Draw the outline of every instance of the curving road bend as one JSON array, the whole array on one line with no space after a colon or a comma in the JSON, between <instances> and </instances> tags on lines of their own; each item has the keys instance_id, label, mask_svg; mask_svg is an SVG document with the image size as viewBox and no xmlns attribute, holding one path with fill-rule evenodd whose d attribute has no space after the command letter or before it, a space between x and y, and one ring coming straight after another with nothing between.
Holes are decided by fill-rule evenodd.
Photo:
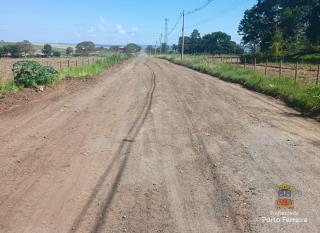
<instances>
[{"instance_id":1,"label":"curving road bend","mask_svg":"<svg viewBox=\"0 0 320 233\"><path fill-rule=\"evenodd\" d=\"M10 233L130 232L135 233L164 232L168 233L257 232L317 232L320 228L320 211L317 205L320 201L320 131L319 122L301 117L295 111L284 106L281 102L243 88L155 58L139 57L108 71L94 84L70 93L60 89L39 100L0 114L0 232ZM266 222L268 218L276 217L277 184L291 184L295 204L295 217L307 219L308 223Z\"/></svg>"}]
</instances>

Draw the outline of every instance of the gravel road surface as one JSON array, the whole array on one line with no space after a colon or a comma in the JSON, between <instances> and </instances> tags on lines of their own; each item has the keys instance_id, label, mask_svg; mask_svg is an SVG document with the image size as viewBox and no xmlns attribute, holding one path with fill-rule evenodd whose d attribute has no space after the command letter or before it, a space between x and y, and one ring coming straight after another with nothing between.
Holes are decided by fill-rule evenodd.
<instances>
[{"instance_id":1,"label":"gravel road surface","mask_svg":"<svg viewBox=\"0 0 320 233\"><path fill-rule=\"evenodd\" d=\"M279 101L180 66L156 58L140 57L117 66L89 85L67 92L61 87L36 101L0 113L0 233L63 233L82 232L177 233L284 232L319 232L320 222L320 125L317 121L302 117ZM300 223L277 222L279 211L289 211L276 209L277 187L281 184L291 184L295 207L285 217L309 221Z\"/></svg>"}]
</instances>

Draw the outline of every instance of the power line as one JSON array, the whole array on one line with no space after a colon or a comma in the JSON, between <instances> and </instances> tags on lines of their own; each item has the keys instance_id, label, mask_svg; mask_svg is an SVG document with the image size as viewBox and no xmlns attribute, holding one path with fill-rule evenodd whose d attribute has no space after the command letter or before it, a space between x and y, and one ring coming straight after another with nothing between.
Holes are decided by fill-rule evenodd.
<instances>
[{"instance_id":1,"label":"power line","mask_svg":"<svg viewBox=\"0 0 320 233\"><path fill-rule=\"evenodd\" d=\"M179 16L175 24L172 29L168 32L168 36L172 34L173 33L180 22L182 18L182 14L179 14Z\"/></svg>"},{"instance_id":2,"label":"power line","mask_svg":"<svg viewBox=\"0 0 320 233\"><path fill-rule=\"evenodd\" d=\"M240 7L241 5L242 7L242 2L237 2L237 4L235 4L226 8L222 10L218 13L213 16L210 16L206 18L191 26L186 27L186 29L189 29L194 28L211 21L217 19L218 17L219 16L225 14L230 8L231 7L232 7L231 11L232 11Z\"/></svg>"},{"instance_id":3,"label":"power line","mask_svg":"<svg viewBox=\"0 0 320 233\"><path fill-rule=\"evenodd\" d=\"M213 2L215 0L207 0L207 2L201 6L192 10L187 12L186 15L188 15L193 14L206 8L209 4Z\"/></svg>"},{"instance_id":4,"label":"power line","mask_svg":"<svg viewBox=\"0 0 320 233\"><path fill-rule=\"evenodd\" d=\"M207 2L203 5L199 7L194 9L194 10L189 11L184 15L189 15L197 12L201 10L206 8L209 4L213 2L215 0L207 0ZM182 18L182 13L180 13L178 17L176 22L172 28L168 33L167 36L171 35L175 30L180 22Z\"/></svg>"},{"instance_id":5,"label":"power line","mask_svg":"<svg viewBox=\"0 0 320 233\"><path fill-rule=\"evenodd\" d=\"M180 14L173 28L171 29L169 33L167 33L165 33L165 40L169 35L173 33L174 29L175 30L179 23L181 19L183 19L182 30L182 45L181 58L182 60L184 56L183 52L184 48L184 40L185 22L185 16L193 14L206 8L209 4L213 2L215 0L207 0L203 5L185 13L185 11L182 11L184 12ZM160 54L161 52L161 46L162 34L160 37ZM167 18L166 20L166 32L167 32Z\"/></svg>"}]
</instances>

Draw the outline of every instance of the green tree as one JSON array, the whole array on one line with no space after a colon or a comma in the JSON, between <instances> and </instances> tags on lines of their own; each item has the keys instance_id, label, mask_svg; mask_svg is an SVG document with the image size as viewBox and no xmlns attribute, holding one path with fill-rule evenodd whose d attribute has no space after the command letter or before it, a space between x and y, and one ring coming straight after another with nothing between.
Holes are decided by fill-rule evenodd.
<instances>
[{"instance_id":1,"label":"green tree","mask_svg":"<svg viewBox=\"0 0 320 233\"><path fill-rule=\"evenodd\" d=\"M16 58L17 58L21 57L21 53L18 45L16 44L8 44L3 47L4 51L6 54L10 53L11 55L11 57Z\"/></svg>"},{"instance_id":2,"label":"green tree","mask_svg":"<svg viewBox=\"0 0 320 233\"><path fill-rule=\"evenodd\" d=\"M308 26L306 32L306 34L310 42L314 45L319 45L320 43L320 5L320 1L318 0L310 12L308 16L309 22L308 21Z\"/></svg>"},{"instance_id":3,"label":"green tree","mask_svg":"<svg viewBox=\"0 0 320 233\"><path fill-rule=\"evenodd\" d=\"M0 58L3 57L4 57L5 53L5 51L3 47L1 45L0 47Z\"/></svg>"},{"instance_id":4,"label":"green tree","mask_svg":"<svg viewBox=\"0 0 320 233\"><path fill-rule=\"evenodd\" d=\"M260 42L259 40L257 28L260 28L261 25L259 17L259 12L257 6L254 6L251 10L246 10L244 14L244 18L241 21L238 30L239 34L242 35L242 40L245 45L249 46L250 49L254 52L256 52Z\"/></svg>"},{"instance_id":5,"label":"green tree","mask_svg":"<svg viewBox=\"0 0 320 233\"><path fill-rule=\"evenodd\" d=\"M32 50L33 50L33 46L31 42L27 40L25 40L21 42L17 42L16 45L18 48L19 53L20 55L18 56L23 56L25 57L31 54Z\"/></svg>"},{"instance_id":6,"label":"green tree","mask_svg":"<svg viewBox=\"0 0 320 233\"><path fill-rule=\"evenodd\" d=\"M95 52L95 44L93 42L89 41L85 41L83 42L82 42L76 45L76 54L84 56L88 56L90 53Z\"/></svg>"},{"instance_id":7,"label":"green tree","mask_svg":"<svg viewBox=\"0 0 320 233\"><path fill-rule=\"evenodd\" d=\"M191 37L185 37L185 46L184 53L189 54L201 53L220 54L241 54L244 52L242 48L233 41L231 41L231 36L225 33L221 32L216 32L206 35L201 38L201 36L198 30L194 30L190 36ZM179 41L178 49L181 53L182 42L182 38L180 36Z\"/></svg>"},{"instance_id":8,"label":"green tree","mask_svg":"<svg viewBox=\"0 0 320 233\"><path fill-rule=\"evenodd\" d=\"M193 31L190 36L190 45L189 47L190 53L198 53L202 52L201 49L202 51L201 40L201 36L198 30L196 29L194 30Z\"/></svg>"},{"instance_id":9,"label":"green tree","mask_svg":"<svg viewBox=\"0 0 320 233\"><path fill-rule=\"evenodd\" d=\"M131 43L127 45L126 45L124 49L126 53L136 53L141 51L141 47L136 44L132 43Z\"/></svg>"},{"instance_id":10,"label":"green tree","mask_svg":"<svg viewBox=\"0 0 320 233\"><path fill-rule=\"evenodd\" d=\"M161 52L164 53L168 53L170 49L170 48L166 43L162 43L161 46Z\"/></svg>"},{"instance_id":11,"label":"green tree","mask_svg":"<svg viewBox=\"0 0 320 233\"><path fill-rule=\"evenodd\" d=\"M45 44L42 50L43 53L48 57L50 57L52 54L52 46L49 44Z\"/></svg>"},{"instance_id":12,"label":"green tree","mask_svg":"<svg viewBox=\"0 0 320 233\"><path fill-rule=\"evenodd\" d=\"M282 37L280 33L277 33L275 37L272 45L271 50L272 55L276 57L280 57L282 55L282 51L283 41Z\"/></svg>"},{"instance_id":13,"label":"green tree","mask_svg":"<svg viewBox=\"0 0 320 233\"><path fill-rule=\"evenodd\" d=\"M221 32L215 32L204 36L202 40L204 50L206 53L215 54L231 54L234 52L234 48L232 45L231 40L231 36L230 36L225 33Z\"/></svg>"},{"instance_id":14,"label":"green tree","mask_svg":"<svg viewBox=\"0 0 320 233\"><path fill-rule=\"evenodd\" d=\"M54 51L53 54L54 57L60 57L61 56L61 52L59 51Z\"/></svg>"},{"instance_id":15,"label":"green tree","mask_svg":"<svg viewBox=\"0 0 320 233\"><path fill-rule=\"evenodd\" d=\"M279 43L274 41L277 33L282 35L282 41L283 52L289 54L294 54L302 50L308 49L308 41L314 45L319 45L320 41L320 32L319 28L320 22L320 0L258 0L257 4L245 12L244 17L240 23L238 32L242 37L243 43L251 48L253 52L260 50L265 53L271 49L274 52Z\"/></svg>"},{"instance_id":16,"label":"green tree","mask_svg":"<svg viewBox=\"0 0 320 233\"><path fill-rule=\"evenodd\" d=\"M190 37L186 36L184 38L184 53L189 54L191 53L191 49L189 48L191 48L190 44L191 46L191 42ZM179 53L181 53L182 47L182 37L179 38L178 47Z\"/></svg>"},{"instance_id":17,"label":"green tree","mask_svg":"<svg viewBox=\"0 0 320 233\"><path fill-rule=\"evenodd\" d=\"M74 52L74 48L73 47L69 47L66 49L66 53L68 56L72 56Z\"/></svg>"},{"instance_id":18,"label":"green tree","mask_svg":"<svg viewBox=\"0 0 320 233\"><path fill-rule=\"evenodd\" d=\"M172 51L175 53L177 53L178 49L178 46L175 44L174 43L171 47Z\"/></svg>"}]
</instances>

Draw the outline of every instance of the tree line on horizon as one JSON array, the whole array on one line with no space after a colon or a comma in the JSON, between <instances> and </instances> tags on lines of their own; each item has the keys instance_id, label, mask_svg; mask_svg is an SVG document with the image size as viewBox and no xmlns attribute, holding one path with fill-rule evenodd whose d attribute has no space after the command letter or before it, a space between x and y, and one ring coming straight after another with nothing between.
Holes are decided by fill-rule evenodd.
<instances>
[{"instance_id":1,"label":"tree line on horizon","mask_svg":"<svg viewBox=\"0 0 320 233\"><path fill-rule=\"evenodd\" d=\"M200 33L197 29L194 29L190 36L185 36L184 39L185 42L184 51L185 54L210 54L214 55L225 54L235 54L239 55L244 53L243 48L235 42L231 40L231 36L225 33L220 31L207 34L202 37ZM146 47L146 52L151 54L155 52L160 53L160 52L165 53L181 53L182 47L182 37L179 37L178 45L174 44L170 47L164 43L159 47L155 49L154 47L150 45Z\"/></svg>"},{"instance_id":2,"label":"tree line on horizon","mask_svg":"<svg viewBox=\"0 0 320 233\"><path fill-rule=\"evenodd\" d=\"M6 43L2 41L4 45L0 47L0 58L3 57L19 58L24 57L60 57L62 53L61 54L61 49L58 50L49 44L45 44L41 50L36 50L31 42L27 40L22 40L24 41L13 43ZM66 56L85 56L96 55L111 52L136 53L141 51L141 47L133 43L130 43L123 47L117 46L112 46L109 48L105 48L102 46L98 47L91 41L85 41L78 43L75 47L70 47L66 48L64 52Z\"/></svg>"}]
</instances>

